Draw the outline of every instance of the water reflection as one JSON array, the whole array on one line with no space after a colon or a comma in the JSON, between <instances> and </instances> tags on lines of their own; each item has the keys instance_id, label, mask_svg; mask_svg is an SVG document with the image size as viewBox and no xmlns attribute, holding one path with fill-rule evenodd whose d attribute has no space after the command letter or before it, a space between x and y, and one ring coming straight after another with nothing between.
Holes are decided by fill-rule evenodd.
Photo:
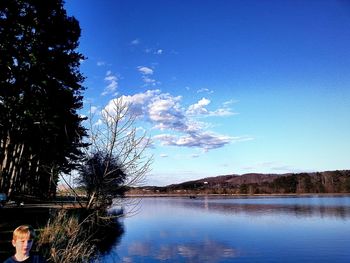
<instances>
[{"instance_id":1,"label":"water reflection","mask_svg":"<svg viewBox=\"0 0 350 263\"><path fill-rule=\"evenodd\" d=\"M326 263L330 262L345 263L350 262L350 253L347 248L350 241L350 196L345 197L325 198L316 197L312 198L221 198L211 198L199 197L195 199L185 198L144 198L140 203L140 208L135 215L124 219L125 232L122 236L120 243L113 248L110 253L103 258L101 262L119 262L130 263L145 262L149 263L164 262L206 262L211 263L222 262L267 262L276 263L313 262Z\"/></svg>"},{"instance_id":2,"label":"water reflection","mask_svg":"<svg viewBox=\"0 0 350 263\"><path fill-rule=\"evenodd\" d=\"M141 257L148 258L147 262L151 262L151 260L157 261L163 261L170 260L173 262L204 262L211 263L218 262L222 259L231 259L238 256L238 252L234 249L226 244L217 242L210 240L204 240L203 242L168 244L162 244L158 246L158 243L148 242L137 242L131 243L128 247L128 256L123 257L121 262L137 262L135 257Z\"/></svg>"},{"instance_id":3,"label":"water reflection","mask_svg":"<svg viewBox=\"0 0 350 263\"><path fill-rule=\"evenodd\" d=\"M116 219L111 225L100 225L96 234L95 239L100 240L96 245L97 245L98 251L102 254L111 253L111 250L120 243L121 238L124 233L124 226L120 221Z\"/></svg>"},{"instance_id":4,"label":"water reflection","mask_svg":"<svg viewBox=\"0 0 350 263\"><path fill-rule=\"evenodd\" d=\"M202 199L191 200L179 199L175 204L191 209L204 209L211 212L217 212L225 214L246 214L251 216L272 215L270 214L279 215L291 215L297 217L331 217L345 220L350 218L350 205L339 205L317 204L296 204L286 202L282 204L277 203L275 204L269 204L262 202L258 202L260 200L255 200L256 202L241 202L227 201L227 199L221 199L200 198ZM253 201L251 199L247 201Z\"/></svg>"}]
</instances>

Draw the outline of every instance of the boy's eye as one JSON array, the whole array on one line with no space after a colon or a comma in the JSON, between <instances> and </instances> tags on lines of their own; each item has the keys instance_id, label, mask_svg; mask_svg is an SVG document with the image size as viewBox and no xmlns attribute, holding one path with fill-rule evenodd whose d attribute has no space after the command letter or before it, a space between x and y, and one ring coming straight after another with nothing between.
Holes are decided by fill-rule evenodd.
<instances>
[{"instance_id":1,"label":"boy's eye","mask_svg":"<svg viewBox=\"0 0 350 263\"><path fill-rule=\"evenodd\" d=\"M31 243L34 241L32 239L28 240L18 240L22 243L26 243L24 242Z\"/></svg>"}]
</instances>

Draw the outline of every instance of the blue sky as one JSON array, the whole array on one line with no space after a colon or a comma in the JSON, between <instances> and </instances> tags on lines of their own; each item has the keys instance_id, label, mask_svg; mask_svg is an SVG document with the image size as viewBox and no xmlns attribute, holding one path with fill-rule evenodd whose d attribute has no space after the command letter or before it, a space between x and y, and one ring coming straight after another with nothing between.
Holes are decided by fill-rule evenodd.
<instances>
[{"instance_id":1,"label":"blue sky","mask_svg":"<svg viewBox=\"0 0 350 263\"><path fill-rule=\"evenodd\" d=\"M210 176L256 172L267 173L278 173L350 169L350 2L339 0L302 1L294 0L263 1L207 0L152 0L146 1L124 0L67 0L65 6L68 12L79 20L82 30L79 51L87 57L80 69L86 78L85 107L80 113L87 116L91 104L98 112L105 108L113 99L123 96L125 100L133 103L133 109L138 111L140 121L138 125L146 130L152 139L154 147L148 151L154 155L154 164L145 184L152 185L165 185Z\"/></svg>"}]
</instances>

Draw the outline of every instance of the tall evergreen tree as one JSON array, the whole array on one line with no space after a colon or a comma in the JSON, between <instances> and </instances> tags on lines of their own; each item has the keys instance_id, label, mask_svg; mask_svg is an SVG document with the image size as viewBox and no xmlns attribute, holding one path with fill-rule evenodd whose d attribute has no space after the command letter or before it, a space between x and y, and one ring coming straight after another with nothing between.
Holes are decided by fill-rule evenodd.
<instances>
[{"instance_id":1,"label":"tall evergreen tree","mask_svg":"<svg viewBox=\"0 0 350 263\"><path fill-rule=\"evenodd\" d=\"M0 0L0 191L10 194L17 193L26 193L45 197L54 195L59 172L69 172L82 154L81 150L84 145L81 138L87 134L81 123L82 119L77 112L82 106L83 77L79 70L80 62L84 57L76 50L81 31L77 20L73 17L68 16L64 8L62 0L52 0L48 1L36 0Z\"/></svg>"}]
</instances>

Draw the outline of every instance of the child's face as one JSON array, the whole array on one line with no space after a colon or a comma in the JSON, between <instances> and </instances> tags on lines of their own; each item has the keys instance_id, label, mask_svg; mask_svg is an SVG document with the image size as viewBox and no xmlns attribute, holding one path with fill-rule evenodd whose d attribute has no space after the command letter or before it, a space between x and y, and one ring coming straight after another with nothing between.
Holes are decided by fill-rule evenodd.
<instances>
[{"instance_id":1,"label":"child's face","mask_svg":"<svg viewBox=\"0 0 350 263\"><path fill-rule=\"evenodd\" d=\"M33 240L26 237L22 237L24 238L17 238L16 240L12 240L12 243L13 245L16 249L16 253L18 253L22 255L29 255L29 253L31 249L33 244Z\"/></svg>"}]
</instances>

